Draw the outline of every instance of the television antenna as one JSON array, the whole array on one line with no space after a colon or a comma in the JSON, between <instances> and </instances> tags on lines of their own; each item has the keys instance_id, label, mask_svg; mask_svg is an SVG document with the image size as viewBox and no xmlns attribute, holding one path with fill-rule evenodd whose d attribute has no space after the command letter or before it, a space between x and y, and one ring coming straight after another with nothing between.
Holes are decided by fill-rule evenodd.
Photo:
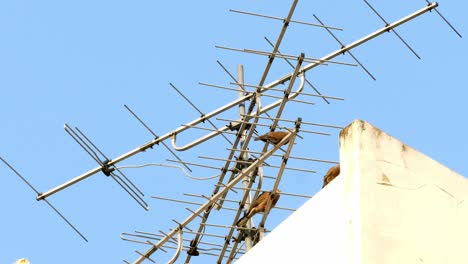
<instances>
[{"instance_id":1,"label":"television antenna","mask_svg":"<svg viewBox=\"0 0 468 264\"><path fill-rule=\"evenodd\" d=\"M285 170L293 170L314 173L309 169L289 167L287 163L289 159L296 159L330 163L338 163L333 161L294 156L293 152L295 140L304 133L308 133L327 136L331 134L310 130L307 126L341 129L338 125L312 123L300 116L290 117L283 117L288 103L314 104L301 98L318 97L329 105L331 100L344 100L336 96L324 95L306 77L306 72L322 65L333 64L345 67L359 66L372 79L376 79L351 51L386 32L391 32L420 60L420 55L396 31L399 26L428 12L435 11L452 30L460 37L462 36L437 9L438 3L430 3L418 10L390 24L368 1L363 0L366 6L383 21L383 27L347 45L339 39L334 32L343 29L327 25L315 14L316 23L294 20L293 15L299 0L294 0L285 18L239 10L229 10L235 13L279 21L283 23L279 36L273 41L264 37L273 50L267 51L216 46L220 49L267 57L267 63L258 84L245 84L243 67L239 66L236 78L222 63L217 62L232 80L231 86L203 83L199 84L220 89L238 91L238 98L208 113L202 112L181 90L171 83L170 86L201 116L162 135L157 134L126 104L125 108L153 135L153 139L111 160L80 128L65 125L64 129L95 162L99 165L48 191L41 193L5 160L0 159L37 194L37 200L46 202L71 228L85 240L87 240L53 205L48 202L47 198L98 173L103 173L115 182L140 206L145 210L150 210L142 190L122 171L132 166L119 165L122 161L160 145L164 147L176 159L169 161L180 165L158 164L145 164L132 167L155 166L163 166L177 168L189 176L193 166L209 166L204 164L185 161L173 150L186 151L217 136L222 136L231 146L227 151L226 157L217 157L199 156L205 160L215 160L224 162L211 196L192 194L186 196L204 199L204 202L183 201L166 197L153 196L153 198L172 202L180 202L198 206L197 210L187 209L189 217L182 221L173 220L177 225L167 234L161 230L159 234L148 232L122 233L122 239L146 245L150 247L143 253L137 250L137 259L132 263L141 263L146 260L153 261L152 256L158 250L176 249L173 257L169 259L169 263L174 263L181 255L181 251L187 251L185 262L190 262L191 258L200 254L214 255L219 263L230 263L257 243L269 231L264 227L271 208L270 201L256 229L251 219L246 227L237 227L236 223L250 204L262 191L274 193L282 183ZM320 58L306 57L303 53L295 55L280 52L280 47L289 26L299 24L317 27L327 31L341 47ZM262 149L251 149L250 144L257 134L256 128L267 126L271 133L279 128L288 133L278 144L265 143ZM279 59L286 61L293 70L288 74L266 84L273 63ZM181 135L194 129L208 130L209 133L182 146L177 145ZM223 224L208 223L212 212L230 210L235 212L235 216ZM239 119L233 119L218 117L224 113L239 111ZM225 236L207 232L207 227L223 228ZM339 55L349 54L355 63L350 63L336 60ZM264 175L265 167L275 168L276 172L273 176ZM283 196L302 197L311 197L303 194L281 192ZM217 244L203 241L203 238L211 236L221 241ZM215 254L202 249L202 245L215 246ZM263 188L266 179L273 180L272 187L267 189ZM281 157L281 162L276 165L270 162L272 157ZM316 93L303 92L306 84L311 86ZM228 194L237 191L237 200L228 199ZM263 106L264 98L274 98L272 103ZM238 204L237 208L229 207L225 204L233 201ZM225 126L220 127L215 124L215 120L225 122ZM282 91L282 96L271 95L275 91ZM200 220L197 229L192 229L193 225L197 225L196 220ZM290 125L280 127L280 122ZM280 208L284 210L294 210L294 208ZM283 90L280 85L288 85ZM167 144L171 141L172 148ZM203 126L207 122L209 126Z\"/></svg>"}]
</instances>

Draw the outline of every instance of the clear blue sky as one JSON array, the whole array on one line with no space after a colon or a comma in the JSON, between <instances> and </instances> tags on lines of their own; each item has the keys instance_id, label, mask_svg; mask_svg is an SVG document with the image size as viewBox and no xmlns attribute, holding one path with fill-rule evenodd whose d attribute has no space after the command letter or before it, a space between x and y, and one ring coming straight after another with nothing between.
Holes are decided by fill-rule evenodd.
<instances>
[{"instance_id":1,"label":"clear blue sky","mask_svg":"<svg viewBox=\"0 0 468 264\"><path fill-rule=\"evenodd\" d=\"M40 191L45 191L97 166L63 130L64 123L79 127L112 159L148 141L153 137L122 107L126 103L160 135L200 116L168 85L172 82L206 113L236 98L237 93L200 86L199 81L229 86L230 79L217 64L218 59L235 75L237 64L245 64L246 83L257 84L266 62L265 57L215 49L215 45L271 51L263 36L276 41L282 22L232 13L228 9L237 9L283 17L287 14L291 1L33 1L22 0L0 2L0 121L0 153ZM367 121L463 175L468 175L465 116L468 112L466 70L467 52L466 1L440 1L440 10L465 37L461 39L432 11L396 29L423 59L419 60L393 35L388 33L352 51L378 80L373 82L361 68L331 65L320 67L308 72L307 77L323 94L346 98L328 105L316 98L303 97L317 105L290 104L283 117L293 119L301 116L305 121L345 126L358 117ZM147 213L110 179L100 173L54 195L49 199L90 241L85 244L45 203L34 200L36 195L7 168L0 164L0 197L2 214L0 244L0 263L11 263L22 256L34 263L122 263L122 258L132 262L137 256L134 250L146 251L147 247L123 241L118 236L123 232L168 230L174 226L171 217L180 221L189 215L184 206L149 198L154 195L204 202L200 199L184 196L183 192L210 195L215 181L193 182L176 169L155 167L127 170L126 174L144 191L151 210ZM380 28L383 24L362 1L303 1L298 4L293 19L314 22L314 13L328 25L345 28L338 35L344 43L349 43ZM280 48L282 52L294 55L304 52L308 57L322 57L340 47L323 29L291 23ZM318 127L303 127L307 129L330 133L329 137L303 133L292 155L338 161L338 130ZM290 166L316 170L316 174L287 171L280 186L283 191L312 195L320 189L322 177L329 164L291 162ZM220 137L179 155L186 160L221 167L223 162L198 159L199 155L226 158L229 144ZM375 7L391 23L425 6L425 1L372 1ZM172 156L159 146L122 163L130 165L152 162L163 163ZM272 81L290 72L290 67L278 58L267 80ZM267 228L271 228L288 216L289 212L275 210L267 222ZM277 206L297 208L306 200L284 197ZM214 214L212 223L229 224L232 213ZM193 167L193 175L201 177L215 175L219 171ZM197 257L192 263L213 263L215 258ZM158 253L154 258L164 263L171 255ZM180 144L188 142L194 135L180 134ZM336 60L354 63L349 56L339 56ZM236 118L236 110L221 117ZM211 232L222 234L222 230L212 228ZM309 86L305 92L314 92Z\"/></svg>"}]
</instances>

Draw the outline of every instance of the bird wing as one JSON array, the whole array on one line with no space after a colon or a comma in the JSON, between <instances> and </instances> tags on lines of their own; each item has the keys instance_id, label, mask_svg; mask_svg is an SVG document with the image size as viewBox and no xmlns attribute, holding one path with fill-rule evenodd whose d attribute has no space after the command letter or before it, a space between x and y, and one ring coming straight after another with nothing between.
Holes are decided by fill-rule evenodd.
<instances>
[{"instance_id":1,"label":"bird wing","mask_svg":"<svg viewBox=\"0 0 468 264\"><path fill-rule=\"evenodd\" d=\"M258 199L255 199L251 205L250 209L251 208L257 207L261 204L268 200L270 193L268 192L264 192L260 194L257 198Z\"/></svg>"},{"instance_id":2,"label":"bird wing","mask_svg":"<svg viewBox=\"0 0 468 264\"><path fill-rule=\"evenodd\" d=\"M247 217L249 218L251 217L258 212L260 212L264 211L264 208L269 198L270 194L269 192L263 192L253 201L247 213Z\"/></svg>"}]
</instances>

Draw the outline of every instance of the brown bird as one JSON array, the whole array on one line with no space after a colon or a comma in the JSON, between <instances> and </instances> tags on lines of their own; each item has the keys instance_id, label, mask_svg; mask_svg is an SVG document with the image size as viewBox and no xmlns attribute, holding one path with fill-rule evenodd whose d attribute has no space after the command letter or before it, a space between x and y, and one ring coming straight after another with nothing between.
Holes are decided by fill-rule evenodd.
<instances>
[{"instance_id":1,"label":"brown bird","mask_svg":"<svg viewBox=\"0 0 468 264\"><path fill-rule=\"evenodd\" d=\"M259 136L254 139L256 141L260 140L264 142L268 142L272 144L278 144L283 138L289 134L288 132L278 131L274 131L276 132L269 132L263 135Z\"/></svg>"},{"instance_id":2,"label":"brown bird","mask_svg":"<svg viewBox=\"0 0 468 264\"><path fill-rule=\"evenodd\" d=\"M265 211L269 200L271 199L271 204L270 209L274 207L278 201L280 197L280 192L282 191L278 188L275 193L271 194L271 192L264 192L257 197L252 203L247 213L240 219L237 221L236 226L242 227L246 225L249 219L255 215L256 213L263 212Z\"/></svg>"},{"instance_id":3,"label":"brown bird","mask_svg":"<svg viewBox=\"0 0 468 264\"><path fill-rule=\"evenodd\" d=\"M328 184L335 178L340 174L340 166L339 164L335 166L334 166L329 169L325 175L323 180L323 184L322 188L323 188Z\"/></svg>"}]
</instances>

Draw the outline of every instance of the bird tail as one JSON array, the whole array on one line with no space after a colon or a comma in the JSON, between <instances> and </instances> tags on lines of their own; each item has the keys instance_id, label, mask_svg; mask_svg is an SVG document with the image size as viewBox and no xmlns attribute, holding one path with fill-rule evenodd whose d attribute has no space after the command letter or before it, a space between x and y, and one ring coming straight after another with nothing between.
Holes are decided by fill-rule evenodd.
<instances>
[{"instance_id":1,"label":"bird tail","mask_svg":"<svg viewBox=\"0 0 468 264\"><path fill-rule=\"evenodd\" d=\"M246 216L244 216L238 220L236 224L236 226L241 227L245 227L248 221L248 217Z\"/></svg>"},{"instance_id":2,"label":"bird tail","mask_svg":"<svg viewBox=\"0 0 468 264\"><path fill-rule=\"evenodd\" d=\"M259 137L254 138L254 141L263 140L263 137L261 136L257 136Z\"/></svg>"}]
</instances>

